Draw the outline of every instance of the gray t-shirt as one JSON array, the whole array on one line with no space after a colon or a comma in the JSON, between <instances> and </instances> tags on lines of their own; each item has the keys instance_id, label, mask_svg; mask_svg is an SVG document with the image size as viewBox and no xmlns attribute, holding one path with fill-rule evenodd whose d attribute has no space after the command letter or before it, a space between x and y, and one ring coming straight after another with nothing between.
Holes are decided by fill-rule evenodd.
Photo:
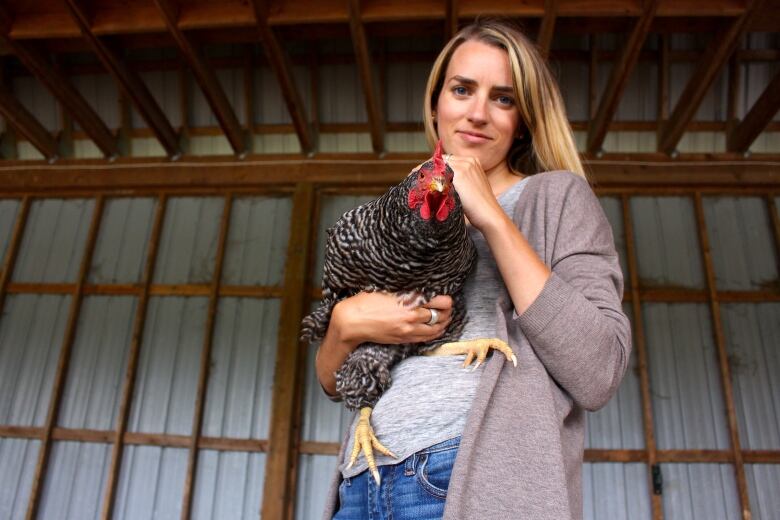
<instances>
[{"instance_id":1,"label":"gray t-shirt","mask_svg":"<svg viewBox=\"0 0 780 520\"><path fill-rule=\"evenodd\" d=\"M475 371L471 368L461 368L466 355L453 356L415 356L405 359L392 368L392 384L376 404L371 416L371 423L375 434L381 443L398 456L396 460L374 451L377 465L396 464L418 451L462 434L468 412L476 392L484 364ZM506 288L486 240L478 230L469 225L468 230L475 244L478 256L475 268L467 280L464 289L468 320L460 339L465 340L495 337L496 303L501 292L506 293ZM345 478L354 476L368 468L362 452L353 468L345 469L354 444L354 431L360 414L356 414L350 427L351 434L345 457L339 468ZM517 200L525 185L527 177L513 185L496 198L503 209L511 218ZM503 301L510 301L508 295Z\"/></svg>"}]
</instances>

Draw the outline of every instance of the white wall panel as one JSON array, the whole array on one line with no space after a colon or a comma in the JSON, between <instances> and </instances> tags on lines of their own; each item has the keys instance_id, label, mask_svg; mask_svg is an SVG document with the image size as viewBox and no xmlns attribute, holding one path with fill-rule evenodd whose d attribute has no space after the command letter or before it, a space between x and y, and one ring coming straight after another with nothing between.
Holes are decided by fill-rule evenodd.
<instances>
[{"instance_id":1,"label":"white wall panel","mask_svg":"<svg viewBox=\"0 0 780 520\"><path fill-rule=\"evenodd\" d=\"M163 433L189 435L192 430L192 425L200 365L200 354L203 344L208 298L152 297L149 302L142 346L128 427L128 431L151 433Z\"/></svg>"},{"instance_id":2,"label":"white wall panel","mask_svg":"<svg viewBox=\"0 0 780 520\"><path fill-rule=\"evenodd\" d=\"M94 206L94 199L43 199L33 201L25 227L24 234L13 275L13 281L38 283L45 282L75 282L82 258Z\"/></svg>"},{"instance_id":3,"label":"white wall panel","mask_svg":"<svg viewBox=\"0 0 780 520\"><path fill-rule=\"evenodd\" d=\"M111 430L116 427L128 355L132 338L136 307L136 298L128 296L97 296L87 295L82 303L76 336L72 350L70 363L57 424L64 427L103 430Z\"/></svg>"},{"instance_id":4,"label":"white wall panel","mask_svg":"<svg viewBox=\"0 0 780 520\"><path fill-rule=\"evenodd\" d=\"M147 248L152 229L156 205L156 200L152 198L113 198L106 201L92 258L92 264L87 278L90 283L129 283L141 281L146 260Z\"/></svg>"},{"instance_id":5,"label":"white wall panel","mask_svg":"<svg viewBox=\"0 0 780 520\"><path fill-rule=\"evenodd\" d=\"M663 479L663 506L665 518L680 520L732 520L742 517L737 492L733 466L728 464L661 464Z\"/></svg>"},{"instance_id":6,"label":"white wall panel","mask_svg":"<svg viewBox=\"0 0 780 520\"><path fill-rule=\"evenodd\" d=\"M55 441L52 446L48 469L42 492L38 517L62 520L73 520L100 519L103 495L105 490L111 457L111 446L107 444Z\"/></svg>"},{"instance_id":7,"label":"white wall panel","mask_svg":"<svg viewBox=\"0 0 780 520\"><path fill-rule=\"evenodd\" d=\"M780 465L776 464L745 464L745 471L748 484L752 520L776 520L780 511L780 495L777 491L780 487Z\"/></svg>"},{"instance_id":8,"label":"white wall panel","mask_svg":"<svg viewBox=\"0 0 780 520\"><path fill-rule=\"evenodd\" d=\"M656 441L658 449L728 449L730 444L726 418L726 413L708 305L687 303L682 304L644 303L643 316L647 346L650 381Z\"/></svg>"},{"instance_id":9,"label":"white wall panel","mask_svg":"<svg viewBox=\"0 0 780 520\"><path fill-rule=\"evenodd\" d=\"M4 261L11 240L14 227L18 217L18 211L20 207L20 200L16 199L0 199L0 261Z\"/></svg>"},{"instance_id":10,"label":"white wall panel","mask_svg":"<svg viewBox=\"0 0 780 520\"><path fill-rule=\"evenodd\" d=\"M11 294L6 297L0 328L0 424L20 426L44 426L46 419L69 310L70 296L55 295Z\"/></svg>"},{"instance_id":11,"label":"white wall panel","mask_svg":"<svg viewBox=\"0 0 780 520\"><path fill-rule=\"evenodd\" d=\"M0 438L0 518L11 520L21 520L25 519L41 441L35 440Z\"/></svg>"},{"instance_id":12,"label":"white wall panel","mask_svg":"<svg viewBox=\"0 0 780 520\"><path fill-rule=\"evenodd\" d=\"M349 64L320 65L319 96L319 109L320 123L343 123L368 122L365 106L365 102L357 68L353 62Z\"/></svg>"},{"instance_id":13,"label":"white wall panel","mask_svg":"<svg viewBox=\"0 0 780 520\"><path fill-rule=\"evenodd\" d=\"M193 520L217 519L222 520L260 518L260 513L265 473L266 453L225 452L209 450L200 450L193 496L192 516Z\"/></svg>"},{"instance_id":14,"label":"white wall panel","mask_svg":"<svg viewBox=\"0 0 780 520\"><path fill-rule=\"evenodd\" d=\"M169 284L207 283L211 281L216 260L218 237L224 202L224 198L210 197L173 197L168 200L154 276L154 282Z\"/></svg>"},{"instance_id":15,"label":"white wall panel","mask_svg":"<svg viewBox=\"0 0 780 520\"><path fill-rule=\"evenodd\" d=\"M642 520L651 518L651 509L649 492L647 484L647 468L645 464L637 463L624 464L618 463L585 463L582 470L583 490L583 518L587 520L598 520L602 519L617 520Z\"/></svg>"},{"instance_id":16,"label":"white wall panel","mask_svg":"<svg viewBox=\"0 0 780 520\"><path fill-rule=\"evenodd\" d=\"M127 446L124 451L113 518L117 520L158 519L174 519L180 517L182 500L187 463L188 451L184 449L155 447L151 446Z\"/></svg>"},{"instance_id":17,"label":"white wall panel","mask_svg":"<svg viewBox=\"0 0 780 520\"><path fill-rule=\"evenodd\" d=\"M16 98L48 131L53 132L61 129L60 118L60 106L48 90L34 76L14 76L12 89Z\"/></svg>"},{"instance_id":18,"label":"white wall panel","mask_svg":"<svg viewBox=\"0 0 780 520\"><path fill-rule=\"evenodd\" d=\"M295 516L296 520L317 520L322 518L328 490L330 486L331 479L335 474L335 469L337 465L337 457L333 455L301 455L299 459L297 492Z\"/></svg>"}]
</instances>

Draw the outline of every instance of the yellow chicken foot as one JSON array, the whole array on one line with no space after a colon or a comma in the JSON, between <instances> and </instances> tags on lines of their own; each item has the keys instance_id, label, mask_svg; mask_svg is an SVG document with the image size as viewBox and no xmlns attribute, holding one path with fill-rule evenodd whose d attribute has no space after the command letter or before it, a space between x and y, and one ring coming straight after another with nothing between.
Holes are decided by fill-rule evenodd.
<instances>
[{"instance_id":1,"label":"yellow chicken foot","mask_svg":"<svg viewBox=\"0 0 780 520\"><path fill-rule=\"evenodd\" d=\"M348 470L356 461L362 448L362 450L371 472L378 486L380 483L380 478L373 453L372 447L387 456L395 458L398 457L381 444L376 437L370 424L369 418L372 412L372 407L363 407L360 411L360 418L355 431L355 439L350 461L347 467Z\"/></svg>"},{"instance_id":2,"label":"yellow chicken foot","mask_svg":"<svg viewBox=\"0 0 780 520\"><path fill-rule=\"evenodd\" d=\"M484 338L473 340L447 343L443 344L436 348L424 353L426 355L433 356L466 354L467 356L463 365L464 368L471 364L476 355L477 362L473 369L476 370L486 358L490 348L500 351L511 361L516 368L517 360L511 349L507 343L497 338Z\"/></svg>"}]
</instances>

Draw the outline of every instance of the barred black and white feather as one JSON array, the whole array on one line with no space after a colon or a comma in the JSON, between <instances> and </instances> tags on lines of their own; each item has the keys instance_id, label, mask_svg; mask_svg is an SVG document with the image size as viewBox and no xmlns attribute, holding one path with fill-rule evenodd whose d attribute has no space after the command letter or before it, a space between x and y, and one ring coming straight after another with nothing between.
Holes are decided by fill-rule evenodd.
<instances>
[{"instance_id":1,"label":"barred black and white feather","mask_svg":"<svg viewBox=\"0 0 780 520\"><path fill-rule=\"evenodd\" d=\"M391 383L390 369L404 358L426 351L446 342L458 340L466 321L462 289L476 259L476 252L467 230L460 200L452 187L455 204L444 222L434 218L422 219L419 211L409 208L409 193L418 181L416 170L402 182L378 198L347 212L328 231L323 276L321 306L303 320L301 338L313 342L321 340L326 333L333 307L341 300L362 291L383 291L393 293L420 293L420 303L425 303L436 295L447 294L453 297L452 320L443 336L432 342L388 346L364 342L349 355L336 374L336 388L350 410L374 405ZM433 159L420 168L432 169ZM453 171L447 166L450 179Z\"/></svg>"}]
</instances>

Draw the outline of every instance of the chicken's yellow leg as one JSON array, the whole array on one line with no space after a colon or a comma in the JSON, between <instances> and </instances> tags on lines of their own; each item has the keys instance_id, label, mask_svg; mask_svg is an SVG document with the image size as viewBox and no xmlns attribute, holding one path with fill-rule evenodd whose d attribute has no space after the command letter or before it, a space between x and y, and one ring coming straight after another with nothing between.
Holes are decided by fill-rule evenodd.
<instances>
[{"instance_id":1,"label":"chicken's yellow leg","mask_svg":"<svg viewBox=\"0 0 780 520\"><path fill-rule=\"evenodd\" d=\"M516 357L507 343L497 338L485 338L473 340L445 343L423 354L433 356L466 354L467 356L463 365L464 368L471 364L475 356L477 357L477 363L474 367L474 371L484 361L490 348L501 351L512 362L515 367L517 366L517 361Z\"/></svg>"},{"instance_id":2,"label":"chicken's yellow leg","mask_svg":"<svg viewBox=\"0 0 780 520\"><path fill-rule=\"evenodd\" d=\"M350 461L347 467L348 470L356 461L361 450L365 457L371 472L377 484L380 485L380 479L373 453L372 447L387 456L395 458L398 457L381 444L376 437L370 424L371 407L363 407L360 411L360 418L355 431L355 439Z\"/></svg>"}]
</instances>

